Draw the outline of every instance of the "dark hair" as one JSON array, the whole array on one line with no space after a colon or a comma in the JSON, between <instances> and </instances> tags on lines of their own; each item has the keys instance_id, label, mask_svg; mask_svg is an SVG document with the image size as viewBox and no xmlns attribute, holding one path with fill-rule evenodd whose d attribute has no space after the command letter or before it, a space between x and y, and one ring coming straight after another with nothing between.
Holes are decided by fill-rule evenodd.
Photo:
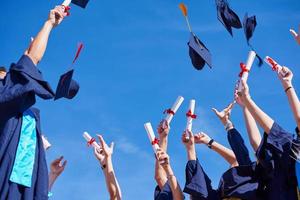
<instances>
[{"instance_id":1,"label":"dark hair","mask_svg":"<svg viewBox=\"0 0 300 200\"><path fill-rule=\"evenodd\" d=\"M2 71L7 72L6 68L4 66L0 66L0 71Z\"/></svg>"}]
</instances>

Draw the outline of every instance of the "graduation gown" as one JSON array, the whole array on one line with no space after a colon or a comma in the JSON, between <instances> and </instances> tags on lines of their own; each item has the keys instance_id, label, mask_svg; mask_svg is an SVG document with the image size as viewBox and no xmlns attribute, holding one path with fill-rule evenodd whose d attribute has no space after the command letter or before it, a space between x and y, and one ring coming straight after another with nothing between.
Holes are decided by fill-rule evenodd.
<instances>
[{"instance_id":1,"label":"graduation gown","mask_svg":"<svg viewBox=\"0 0 300 200\"><path fill-rule=\"evenodd\" d=\"M154 193L154 200L171 200L173 199L172 192L171 188L168 181L167 181L161 190L158 185L156 187Z\"/></svg>"},{"instance_id":2,"label":"graduation gown","mask_svg":"<svg viewBox=\"0 0 300 200\"><path fill-rule=\"evenodd\" d=\"M292 154L291 149L293 141L293 136L282 128L276 123L274 122L269 134L265 133L262 142L259 147L256 153L257 157L259 161L265 169L269 178L266 183L266 187L267 197L266 199L271 200L297 200L297 182L295 172L295 160L290 157Z\"/></svg>"},{"instance_id":3,"label":"graduation gown","mask_svg":"<svg viewBox=\"0 0 300 200\"><path fill-rule=\"evenodd\" d=\"M28 56L23 55L16 64L12 64L9 71L4 79L0 81L0 200L33 200L31 199L40 200L48 199L48 173L41 135L39 109L31 108L35 103L36 99L35 98L36 95L44 99L49 99L53 98L54 94L49 85L43 78L41 73ZM22 124L22 113L29 109L33 112L36 121L37 141L35 152L35 159L32 176L32 183L31 187L27 187L10 182L9 180L14 163Z\"/></svg>"},{"instance_id":4,"label":"graduation gown","mask_svg":"<svg viewBox=\"0 0 300 200\"><path fill-rule=\"evenodd\" d=\"M239 166L231 168L224 173L221 178L219 184L218 189L214 190L211 185L211 181L201 166L198 160L194 161L188 161L186 168L186 182L185 187L183 191L191 195L193 200L203 200L201 199L210 200L217 200L234 198L238 199L249 200L263 200L264 194L261 188L263 188L263 184L260 183L260 177L263 173L262 167L251 161L248 150L239 132L235 129L231 129L228 133L228 140L236 156Z\"/></svg>"}]
</instances>

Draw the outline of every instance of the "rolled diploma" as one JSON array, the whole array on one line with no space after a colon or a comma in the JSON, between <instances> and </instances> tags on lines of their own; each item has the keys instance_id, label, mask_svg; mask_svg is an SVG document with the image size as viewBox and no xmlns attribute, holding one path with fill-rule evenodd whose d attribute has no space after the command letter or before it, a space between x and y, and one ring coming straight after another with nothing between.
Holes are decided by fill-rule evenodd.
<instances>
[{"instance_id":1,"label":"rolled diploma","mask_svg":"<svg viewBox=\"0 0 300 200\"><path fill-rule=\"evenodd\" d=\"M187 117L186 131L187 130L191 132L192 130L192 122L193 118L189 117ZM188 111L191 111L192 116L194 114L195 106L195 100L193 99L194 100L190 100L189 109Z\"/></svg>"},{"instance_id":2,"label":"rolled diploma","mask_svg":"<svg viewBox=\"0 0 300 200\"><path fill-rule=\"evenodd\" d=\"M284 76L287 74L282 71L282 66L278 64L275 60L268 56L266 56L264 60L269 66L273 69L274 66L268 61L270 60L277 66L275 66L276 68L276 72L278 73L282 73L280 74Z\"/></svg>"},{"instance_id":3,"label":"rolled diploma","mask_svg":"<svg viewBox=\"0 0 300 200\"><path fill-rule=\"evenodd\" d=\"M72 0L66 0L61 4L64 6L69 6L71 4Z\"/></svg>"},{"instance_id":4,"label":"rolled diploma","mask_svg":"<svg viewBox=\"0 0 300 200\"><path fill-rule=\"evenodd\" d=\"M92 138L89 134L88 132L84 132L83 135L83 136L87 142L88 142L92 140ZM91 145L95 148L97 149L101 149L101 147L95 140ZM103 163L104 157L104 156L100 154L100 162Z\"/></svg>"},{"instance_id":5,"label":"rolled diploma","mask_svg":"<svg viewBox=\"0 0 300 200\"><path fill-rule=\"evenodd\" d=\"M51 146L51 145L47 139L44 135L40 136L42 137L43 146L45 150L48 150Z\"/></svg>"},{"instance_id":6,"label":"rolled diploma","mask_svg":"<svg viewBox=\"0 0 300 200\"><path fill-rule=\"evenodd\" d=\"M250 71L254 61L256 54L254 51L250 51L248 55L248 58L246 64L246 68L247 68L249 72L244 72L240 80L238 89L239 93L242 89L242 84L241 80L243 80L247 81L249 74Z\"/></svg>"},{"instance_id":7,"label":"rolled diploma","mask_svg":"<svg viewBox=\"0 0 300 200\"><path fill-rule=\"evenodd\" d=\"M185 99L181 96L178 96L178 97L173 105L171 109L174 113L176 113L180 106L184 100ZM165 119L168 123L169 125L173 117L173 114L168 114Z\"/></svg>"},{"instance_id":8,"label":"rolled diploma","mask_svg":"<svg viewBox=\"0 0 300 200\"><path fill-rule=\"evenodd\" d=\"M152 144L152 143L155 139L155 135L152 127L150 122L146 123L145 122L144 126L146 130L148 137L150 141L150 143L152 146L154 153L156 153L159 148L159 145L157 144Z\"/></svg>"}]
</instances>

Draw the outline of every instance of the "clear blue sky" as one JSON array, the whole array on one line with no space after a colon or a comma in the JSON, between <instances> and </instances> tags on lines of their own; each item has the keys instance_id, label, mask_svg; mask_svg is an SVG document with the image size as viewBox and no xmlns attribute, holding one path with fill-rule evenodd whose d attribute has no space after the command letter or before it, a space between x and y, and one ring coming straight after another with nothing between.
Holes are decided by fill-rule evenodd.
<instances>
[{"instance_id":1,"label":"clear blue sky","mask_svg":"<svg viewBox=\"0 0 300 200\"><path fill-rule=\"evenodd\" d=\"M214 0L191 0L185 1L189 9L190 21L195 32L212 52L214 68L210 70L207 66L203 71L195 71L189 60L187 43L189 36L185 22L178 7L179 1L163 0L151 0L109 1L91 0L85 11L72 5L72 14L52 33L45 56L39 66L45 77L55 89L59 76L68 69L75 52L78 40L84 42L85 47L76 65L75 79L79 81L81 88L75 100L45 101L39 100L36 106L41 109L43 131L53 145L47 153L48 162L62 154L68 161L67 168L54 187L54 200L70 199L75 200L91 200L108 199L103 174L93 156L92 149L88 149L82 137L82 132L87 131L93 134L102 133L108 142L114 141L116 145L113 160L116 173L126 200L153 199L154 182L154 158L143 124L150 121L155 128L163 116L162 111L171 105L178 95L185 96L185 101L172 122L168 150L175 173L182 187L185 181L184 172L186 161L186 153L179 139L186 123L185 114L189 99L195 98L198 117L194 124L194 132L204 131L218 141L228 146L226 134L221 124L211 111L212 106L221 109L232 100L233 87L239 72L239 62L245 61L249 50L242 30L234 30L234 39L229 35L217 19ZM269 1L253 0L243 1L231 0L231 6L243 20L245 12L256 14L258 24L252 43L262 56L270 55L282 64L290 67L294 73L294 86L300 91L300 48L289 33L289 27L297 28L300 21L300 0L277 0ZM52 7L61 2L45 0L37 1L1 1L0 6L1 15L0 22L0 64L8 66L19 58L28 44L31 36L35 35L42 25ZM251 95L261 107L285 128L293 132L295 125L285 95L276 76L266 64L260 68L254 66L251 72L249 82ZM213 181L214 186L218 185L220 175L229 167L226 162L205 146L197 147L198 158ZM232 120L246 139L246 134L241 111L238 107L233 110Z\"/></svg>"}]
</instances>

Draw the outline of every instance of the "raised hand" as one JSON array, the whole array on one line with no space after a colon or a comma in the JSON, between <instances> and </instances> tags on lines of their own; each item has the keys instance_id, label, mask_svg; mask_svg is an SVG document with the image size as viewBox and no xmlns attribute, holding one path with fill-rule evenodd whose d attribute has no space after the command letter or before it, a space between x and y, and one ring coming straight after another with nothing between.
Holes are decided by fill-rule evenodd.
<instances>
[{"instance_id":1,"label":"raised hand","mask_svg":"<svg viewBox=\"0 0 300 200\"><path fill-rule=\"evenodd\" d=\"M67 163L66 159L63 163L61 163L63 159L63 156L59 157L61 158L56 159L53 161L52 162L50 166L50 173L55 176L58 177L64 170Z\"/></svg>"},{"instance_id":2,"label":"raised hand","mask_svg":"<svg viewBox=\"0 0 300 200\"><path fill-rule=\"evenodd\" d=\"M168 167L170 163L170 162L168 154L161 149L158 149L156 153L156 156L158 161L161 165L163 168Z\"/></svg>"},{"instance_id":3,"label":"raised hand","mask_svg":"<svg viewBox=\"0 0 300 200\"><path fill-rule=\"evenodd\" d=\"M192 148L190 147L194 146L195 141L194 140L194 136L192 132L187 130L185 130L182 135L181 139L183 144L184 144L187 149Z\"/></svg>"},{"instance_id":4,"label":"raised hand","mask_svg":"<svg viewBox=\"0 0 300 200\"><path fill-rule=\"evenodd\" d=\"M113 154L114 144L113 142L108 146L105 141L101 135L97 135L98 138L100 142L101 149L95 149L95 155L98 160L101 161L101 157L104 156L104 158L111 158L112 154Z\"/></svg>"},{"instance_id":5,"label":"raised hand","mask_svg":"<svg viewBox=\"0 0 300 200\"><path fill-rule=\"evenodd\" d=\"M300 26L299 24L299 29L298 34L296 31L292 29L290 29L290 32L295 39L298 44L300 45Z\"/></svg>"},{"instance_id":6,"label":"raised hand","mask_svg":"<svg viewBox=\"0 0 300 200\"><path fill-rule=\"evenodd\" d=\"M168 122L166 120L162 120L157 128L157 131L160 137L160 138L165 137L167 137L169 133L170 130Z\"/></svg>"},{"instance_id":7,"label":"raised hand","mask_svg":"<svg viewBox=\"0 0 300 200\"><path fill-rule=\"evenodd\" d=\"M211 139L206 133L202 132L195 134L194 137L194 142L197 144L205 144L207 145Z\"/></svg>"},{"instance_id":8,"label":"raised hand","mask_svg":"<svg viewBox=\"0 0 300 200\"><path fill-rule=\"evenodd\" d=\"M65 11L65 7L63 6L56 6L55 8L51 10L48 17L48 21L51 22L52 26L55 27L61 23L65 16L67 16L67 13Z\"/></svg>"},{"instance_id":9,"label":"raised hand","mask_svg":"<svg viewBox=\"0 0 300 200\"><path fill-rule=\"evenodd\" d=\"M282 72L284 73L278 73L278 76L284 88L286 89L292 85L293 74L291 70L290 69L286 67L282 67Z\"/></svg>"},{"instance_id":10,"label":"raised hand","mask_svg":"<svg viewBox=\"0 0 300 200\"><path fill-rule=\"evenodd\" d=\"M235 103L230 103L224 110L220 111L216 110L218 109L212 108L212 109L214 112L224 125L226 125L229 120L232 108L233 108L234 104Z\"/></svg>"},{"instance_id":11,"label":"raised hand","mask_svg":"<svg viewBox=\"0 0 300 200\"><path fill-rule=\"evenodd\" d=\"M245 80L242 79L241 82L242 80L242 89L239 93L238 91L238 95L244 102L244 98L245 99L250 97L248 84L247 84Z\"/></svg>"}]
</instances>

